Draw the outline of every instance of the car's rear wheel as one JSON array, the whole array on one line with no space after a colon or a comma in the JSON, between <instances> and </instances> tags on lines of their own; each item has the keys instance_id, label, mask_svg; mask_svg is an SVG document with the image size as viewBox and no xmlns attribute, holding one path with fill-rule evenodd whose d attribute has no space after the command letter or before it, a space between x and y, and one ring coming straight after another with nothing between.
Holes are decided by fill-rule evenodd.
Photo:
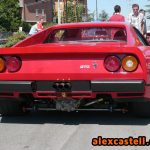
<instances>
[{"instance_id":1,"label":"car's rear wheel","mask_svg":"<svg viewBox=\"0 0 150 150\"><path fill-rule=\"evenodd\" d=\"M150 101L145 101L143 102L133 102L130 104L129 105L130 110L135 116L142 117L150 117Z\"/></svg>"},{"instance_id":2,"label":"car's rear wheel","mask_svg":"<svg viewBox=\"0 0 150 150\"><path fill-rule=\"evenodd\" d=\"M4 98L2 99L0 99L0 114L3 116L12 116L16 115L14 116L20 115L24 115L26 113L23 108L24 106L24 102L20 100L13 98L6 99Z\"/></svg>"}]
</instances>

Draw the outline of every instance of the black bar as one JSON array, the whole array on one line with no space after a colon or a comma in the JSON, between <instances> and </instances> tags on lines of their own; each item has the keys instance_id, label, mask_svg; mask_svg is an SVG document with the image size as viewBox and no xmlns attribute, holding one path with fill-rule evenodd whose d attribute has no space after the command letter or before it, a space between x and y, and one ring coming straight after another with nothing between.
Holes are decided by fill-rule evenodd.
<instances>
[{"instance_id":1,"label":"black bar","mask_svg":"<svg viewBox=\"0 0 150 150\"><path fill-rule=\"evenodd\" d=\"M35 81L0 81L0 92L33 92L32 86L34 82Z\"/></svg>"},{"instance_id":2,"label":"black bar","mask_svg":"<svg viewBox=\"0 0 150 150\"><path fill-rule=\"evenodd\" d=\"M67 81L71 84L71 88L70 91L83 91L102 92L120 92L124 93L127 92L134 93L138 92L140 93L144 93L145 86L145 82L142 80L123 81L84 81L78 81L72 80L74 81ZM45 91L55 91L54 87L53 89L53 84L57 81L0 81L0 92L26 92ZM59 82L61 82L60 80ZM63 80L62 82L64 82Z\"/></svg>"},{"instance_id":3,"label":"black bar","mask_svg":"<svg viewBox=\"0 0 150 150\"><path fill-rule=\"evenodd\" d=\"M143 93L144 92L144 88L145 84L143 80L132 80L130 81L91 81L91 85L92 91L97 92L139 92Z\"/></svg>"}]
</instances>

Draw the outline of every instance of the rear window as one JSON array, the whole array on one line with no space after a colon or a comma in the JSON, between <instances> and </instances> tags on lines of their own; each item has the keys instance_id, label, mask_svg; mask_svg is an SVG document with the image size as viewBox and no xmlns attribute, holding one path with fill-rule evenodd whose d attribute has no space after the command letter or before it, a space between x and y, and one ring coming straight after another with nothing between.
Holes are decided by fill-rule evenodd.
<instances>
[{"instance_id":1,"label":"rear window","mask_svg":"<svg viewBox=\"0 0 150 150\"><path fill-rule=\"evenodd\" d=\"M124 28L119 28L101 27L95 27L93 28L75 28L63 29L55 30L49 35L47 41L46 39L46 43L51 43L67 41L100 41L105 41L103 42L112 41L126 41L127 39L127 37L126 32Z\"/></svg>"}]
</instances>

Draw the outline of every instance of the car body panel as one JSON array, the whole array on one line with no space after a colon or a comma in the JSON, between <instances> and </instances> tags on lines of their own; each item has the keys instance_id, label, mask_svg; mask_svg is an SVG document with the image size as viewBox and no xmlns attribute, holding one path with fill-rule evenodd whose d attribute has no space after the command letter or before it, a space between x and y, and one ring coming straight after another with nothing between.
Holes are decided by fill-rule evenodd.
<instances>
[{"instance_id":1,"label":"car body panel","mask_svg":"<svg viewBox=\"0 0 150 150\"><path fill-rule=\"evenodd\" d=\"M147 74L142 72L146 72L145 63L143 55L140 50L134 47L130 47L110 46L105 47L94 43L90 47L89 44L85 45L71 45L63 46L63 44L61 49L56 46L52 46L41 48L43 47L27 47L25 52L23 49L25 48L13 48L6 50L5 48L0 50L2 55L7 55L12 54L12 49L14 55L19 55L22 60L22 66L20 70L16 73L11 73L7 72L0 75L0 80L11 80L10 76L14 78L14 80L26 80L24 79L31 80L64 80L62 79L69 80L67 79L74 80L94 80L109 79L107 80L116 79L143 79L147 82ZM104 59L107 55L111 55L114 54L133 54L139 57L140 55L140 64L138 69L133 73L128 73L122 70L122 69L118 72L113 73L106 70L103 65Z\"/></svg>"},{"instance_id":2,"label":"car body panel","mask_svg":"<svg viewBox=\"0 0 150 150\"><path fill-rule=\"evenodd\" d=\"M18 43L11 48L0 48L0 54L6 58L6 60L8 56L18 56L22 59L22 64L21 68L18 72L12 73L7 71L0 73L0 81L11 81L11 82L16 81L22 85L22 81L27 81L26 87L34 91L27 92L38 98L44 98L61 97L63 92L47 89L44 91L35 91L31 88L32 82L36 82L36 86L45 85L44 82L37 84L38 81L52 82L51 86L56 82L62 82L83 81L87 81L90 83L89 90L84 90L76 91L72 89L71 91L66 91L69 93L79 93L79 96L74 95L74 97L80 98L83 96L90 98L95 98L97 94L110 94L114 98L129 98L144 97L150 99L149 91L150 77L149 73L150 71L149 62L150 64L150 47L144 45L139 39L132 26L128 24L124 23L113 22L111 23L105 22L103 23L81 23L67 24L57 25L49 28L45 30ZM127 41L72 41L52 43L45 43L45 41L49 35L53 33L54 30L62 29L81 28L104 27L112 27L125 28L127 35ZM104 62L105 58L110 55L114 55L122 58L127 55L134 55L138 60L139 64L137 69L133 72L126 72L121 68L116 72L110 72L106 70L104 66ZM126 84L126 82L132 83L131 87L129 83L128 86L132 89L136 81L138 81L137 86L139 85L139 90L130 92L125 90L125 91L107 91L99 90L101 91L93 90L98 85L91 85L94 84L99 84L105 85L109 82L106 89L110 89L108 87L113 84L111 81L122 82ZM21 94L17 91L11 91L13 96ZM40 94L44 92L46 96ZM118 93L123 94L118 97ZM118 88L119 84L118 83L116 87ZM0 84L2 87L3 82ZM2 96L8 96L7 95L0 95ZM101 82L105 80L105 83ZM26 91L20 93L26 93ZM7 82L9 88L9 83ZM7 90L4 92L7 93Z\"/></svg>"}]
</instances>

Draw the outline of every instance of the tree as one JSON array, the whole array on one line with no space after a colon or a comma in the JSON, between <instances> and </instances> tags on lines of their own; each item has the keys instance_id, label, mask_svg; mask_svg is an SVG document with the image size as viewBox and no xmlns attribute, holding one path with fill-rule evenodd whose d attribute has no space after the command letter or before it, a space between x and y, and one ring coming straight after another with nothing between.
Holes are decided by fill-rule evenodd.
<instances>
[{"instance_id":1,"label":"tree","mask_svg":"<svg viewBox=\"0 0 150 150\"><path fill-rule=\"evenodd\" d=\"M11 32L17 31L19 26L21 23L21 17L19 5L19 0L0 0L0 30L3 31L13 31Z\"/></svg>"},{"instance_id":2,"label":"tree","mask_svg":"<svg viewBox=\"0 0 150 150\"><path fill-rule=\"evenodd\" d=\"M95 12L91 12L93 13L88 13L87 21L92 22L90 21L94 21Z\"/></svg>"},{"instance_id":3,"label":"tree","mask_svg":"<svg viewBox=\"0 0 150 150\"><path fill-rule=\"evenodd\" d=\"M85 14L84 5L80 3L78 3L77 6L76 10L77 14L77 22L82 22L83 21L83 17Z\"/></svg>"},{"instance_id":4,"label":"tree","mask_svg":"<svg viewBox=\"0 0 150 150\"><path fill-rule=\"evenodd\" d=\"M109 16L108 17L108 12L107 14L105 10L101 10L103 11L99 14L99 19L102 21L106 21L107 20Z\"/></svg>"},{"instance_id":5,"label":"tree","mask_svg":"<svg viewBox=\"0 0 150 150\"><path fill-rule=\"evenodd\" d=\"M84 5L78 2L79 1L71 0L67 0L66 5L65 3L64 16L63 18L64 22L81 22L82 20L82 16L84 13L85 12Z\"/></svg>"}]
</instances>

